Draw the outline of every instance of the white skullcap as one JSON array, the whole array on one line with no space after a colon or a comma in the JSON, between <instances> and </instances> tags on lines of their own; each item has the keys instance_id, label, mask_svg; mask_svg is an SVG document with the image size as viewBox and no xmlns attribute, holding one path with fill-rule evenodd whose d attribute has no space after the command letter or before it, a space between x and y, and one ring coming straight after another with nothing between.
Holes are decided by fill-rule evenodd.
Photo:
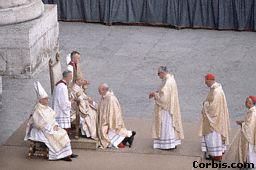
<instances>
[{"instance_id":1,"label":"white skullcap","mask_svg":"<svg viewBox=\"0 0 256 170\"><path fill-rule=\"evenodd\" d=\"M35 90L37 94L37 98L40 99L49 97L48 96L48 95L42 86L39 81L38 81L34 82L34 84Z\"/></svg>"}]
</instances>

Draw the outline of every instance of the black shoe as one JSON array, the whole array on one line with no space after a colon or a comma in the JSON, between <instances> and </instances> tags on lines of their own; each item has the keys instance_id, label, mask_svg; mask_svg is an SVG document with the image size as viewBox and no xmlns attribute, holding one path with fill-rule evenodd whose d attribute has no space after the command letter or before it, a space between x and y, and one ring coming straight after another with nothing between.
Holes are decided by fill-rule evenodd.
<instances>
[{"instance_id":1,"label":"black shoe","mask_svg":"<svg viewBox=\"0 0 256 170\"><path fill-rule=\"evenodd\" d=\"M71 156L67 156L67 157L61 159L61 160L71 162L72 161Z\"/></svg>"},{"instance_id":2,"label":"black shoe","mask_svg":"<svg viewBox=\"0 0 256 170\"><path fill-rule=\"evenodd\" d=\"M136 132L134 131L132 131L132 136L128 138L128 141L127 141L129 145L128 144L129 148L131 147L133 143L134 137L136 134Z\"/></svg>"},{"instance_id":3,"label":"black shoe","mask_svg":"<svg viewBox=\"0 0 256 170\"><path fill-rule=\"evenodd\" d=\"M83 138L87 138L87 136L85 135L80 135L82 139Z\"/></svg>"},{"instance_id":4,"label":"black shoe","mask_svg":"<svg viewBox=\"0 0 256 170\"><path fill-rule=\"evenodd\" d=\"M122 144L126 146L127 143L129 139L129 137L125 137L123 141L122 140Z\"/></svg>"},{"instance_id":5,"label":"black shoe","mask_svg":"<svg viewBox=\"0 0 256 170\"><path fill-rule=\"evenodd\" d=\"M79 156L75 154L71 154L72 155L69 157L73 158L77 158Z\"/></svg>"},{"instance_id":6,"label":"black shoe","mask_svg":"<svg viewBox=\"0 0 256 170\"><path fill-rule=\"evenodd\" d=\"M135 130L134 132L133 130L132 133L131 137L125 137L123 141L122 140L123 145L127 145L128 142L128 145L130 148L133 142L133 139L136 134Z\"/></svg>"},{"instance_id":7,"label":"black shoe","mask_svg":"<svg viewBox=\"0 0 256 170\"><path fill-rule=\"evenodd\" d=\"M207 155L205 152L205 159L208 160L212 160L212 156L211 155Z\"/></svg>"}]
</instances>

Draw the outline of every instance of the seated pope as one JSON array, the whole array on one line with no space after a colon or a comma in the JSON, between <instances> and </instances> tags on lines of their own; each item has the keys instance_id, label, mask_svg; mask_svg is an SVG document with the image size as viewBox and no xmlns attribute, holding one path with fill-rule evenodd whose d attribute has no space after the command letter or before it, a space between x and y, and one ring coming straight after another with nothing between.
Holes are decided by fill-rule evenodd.
<instances>
[{"instance_id":1,"label":"seated pope","mask_svg":"<svg viewBox=\"0 0 256 170\"><path fill-rule=\"evenodd\" d=\"M38 81L33 85L35 85L35 89L37 94L38 100L38 102L35 107L29 119L26 131L26 135L24 140L30 140L35 141L42 142L48 147L49 151L49 160L59 160L72 161L71 157L72 158L74 158L78 156L73 154L72 153L71 146L69 137L67 134L66 130L60 128L58 124L55 119L56 113L53 109L48 106L48 96L47 94L39 82Z\"/></svg>"},{"instance_id":2,"label":"seated pope","mask_svg":"<svg viewBox=\"0 0 256 170\"><path fill-rule=\"evenodd\" d=\"M122 110L118 100L114 94L109 88L107 84L104 83L99 86L98 90L100 95L101 95L101 99L97 107L98 112L99 116L99 120L98 131L100 146L103 149L108 147L111 148L124 148L127 144L130 148L131 146L136 132L134 131L127 130L124 123L122 115Z\"/></svg>"},{"instance_id":3,"label":"seated pope","mask_svg":"<svg viewBox=\"0 0 256 170\"><path fill-rule=\"evenodd\" d=\"M89 138L96 139L97 139L97 132L96 128L97 120L96 104L85 92L82 86L83 86L85 80L83 78L79 77L78 77L75 82L70 91L71 100L77 101L77 106L72 106L71 121L73 121L76 117L76 112L78 109L80 116L80 120L81 132L82 136Z\"/></svg>"}]
</instances>

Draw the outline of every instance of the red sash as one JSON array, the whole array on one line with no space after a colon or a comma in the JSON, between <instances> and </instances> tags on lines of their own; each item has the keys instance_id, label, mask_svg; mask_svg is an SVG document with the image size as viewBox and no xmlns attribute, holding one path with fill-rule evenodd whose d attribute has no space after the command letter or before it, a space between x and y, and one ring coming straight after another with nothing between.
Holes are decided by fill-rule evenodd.
<instances>
[{"instance_id":1,"label":"red sash","mask_svg":"<svg viewBox=\"0 0 256 170\"><path fill-rule=\"evenodd\" d=\"M76 68L77 70L77 64L75 62L71 61L70 62L68 65L70 65Z\"/></svg>"},{"instance_id":2,"label":"red sash","mask_svg":"<svg viewBox=\"0 0 256 170\"><path fill-rule=\"evenodd\" d=\"M61 80L57 82L56 85L56 86L61 83L64 83L66 86L67 84L65 81Z\"/></svg>"}]
</instances>

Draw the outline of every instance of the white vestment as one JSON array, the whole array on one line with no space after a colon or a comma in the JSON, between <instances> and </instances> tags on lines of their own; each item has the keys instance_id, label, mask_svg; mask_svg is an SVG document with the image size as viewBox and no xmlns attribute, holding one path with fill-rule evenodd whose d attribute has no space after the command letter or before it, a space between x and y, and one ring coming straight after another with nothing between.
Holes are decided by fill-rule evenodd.
<instances>
[{"instance_id":1,"label":"white vestment","mask_svg":"<svg viewBox=\"0 0 256 170\"><path fill-rule=\"evenodd\" d=\"M159 89L155 94L155 104L153 124L153 147L155 149L172 149L181 144L181 139L185 138L184 137L182 124L181 120L181 116L179 102L177 85L173 75L171 74L167 74L165 78L163 80L161 85Z\"/></svg>"},{"instance_id":2,"label":"white vestment","mask_svg":"<svg viewBox=\"0 0 256 170\"><path fill-rule=\"evenodd\" d=\"M70 140L65 130L60 128L56 131L53 129L55 125L58 125L54 118L56 113L49 107L48 106L44 106L39 103L35 106L35 110L31 117L30 117L26 131L26 135L24 140L29 140L43 142L48 147L49 151L49 160L55 160L59 159L64 158L71 155L72 153L70 142Z\"/></svg>"},{"instance_id":3,"label":"white vestment","mask_svg":"<svg viewBox=\"0 0 256 170\"><path fill-rule=\"evenodd\" d=\"M202 114L202 118L200 132L200 136L202 136L201 143L201 149L203 152L207 152L210 156L222 156L226 149L228 144L229 121L229 116L225 95L223 90L221 84L220 84L216 82L210 87L210 91L203 105Z\"/></svg>"},{"instance_id":4,"label":"white vestment","mask_svg":"<svg viewBox=\"0 0 256 170\"><path fill-rule=\"evenodd\" d=\"M106 95L102 97L98 105L99 122L98 129L99 140L100 142L101 148L113 147L118 148L118 145L122 142L125 137L131 137L132 135L132 131L126 129L123 119L122 114L122 110L118 100L113 93L114 92L108 91Z\"/></svg>"},{"instance_id":5,"label":"white vestment","mask_svg":"<svg viewBox=\"0 0 256 170\"><path fill-rule=\"evenodd\" d=\"M222 139L221 134L215 131L212 132L203 136L202 139L201 145L201 149L203 152L207 152L209 155L214 156L222 156L222 155L225 151L227 147L222 141Z\"/></svg>"},{"instance_id":6,"label":"white vestment","mask_svg":"<svg viewBox=\"0 0 256 170\"><path fill-rule=\"evenodd\" d=\"M96 107L97 107L95 102L92 103L94 104L90 104L88 100L89 98L85 93L83 90L84 89L76 84L74 84L71 90L71 97L76 100L79 101L78 108L78 109L80 113L80 121L81 131L82 135L87 135L85 136L90 137L93 139L97 139L97 116ZM75 112L77 111L76 108L71 108L73 109L72 113L72 119L75 119Z\"/></svg>"},{"instance_id":7,"label":"white vestment","mask_svg":"<svg viewBox=\"0 0 256 170\"><path fill-rule=\"evenodd\" d=\"M249 164L250 163L253 163L256 169L256 151L255 150L256 146L252 144L249 143L248 159Z\"/></svg>"},{"instance_id":8,"label":"white vestment","mask_svg":"<svg viewBox=\"0 0 256 170\"><path fill-rule=\"evenodd\" d=\"M123 141L125 137L131 137L132 135L132 131L128 130L127 131L128 135L127 136L123 135L121 135L117 133L114 131L110 131L108 132L108 136L110 143L108 147L113 147L118 148L118 145Z\"/></svg>"},{"instance_id":9,"label":"white vestment","mask_svg":"<svg viewBox=\"0 0 256 170\"><path fill-rule=\"evenodd\" d=\"M73 66L68 64L67 69L67 70L72 72L72 75L74 70Z\"/></svg>"},{"instance_id":10,"label":"white vestment","mask_svg":"<svg viewBox=\"0 0 256 170\"><path fill-rule=\"evenodd\" d=\"M65 128L71 128L71 114L70 116L71 108L71 103L69 100L68 89L66 84L62 82L63 83L59 83L56 85L54 93L53 106L54 111L57 113L56 120L59 124L60 127Z\"/></svg>"},{"instance_id":11,"label":"white vestment","mask_svg":"<svg viewBox=\"0 0 256 170\"><path fill-rule=\"evenodd\" d=\"M233 163L253 163L254 165L254 169L256 169L256 118L256 107L254 106L248 110L242 123L240 128L233 139L229 149L224 156L223 162L226 162L230 164ZM252 165L250 165L251 167L252 169ZM227 169L229 168L224 168Z\"/></svg>"},{"instance_id":12,"label":"white vestment","mask_svg":"<svg viewBox=\"0 0 256 170\"><path fill-rule=\"evenodd\" d=\"M154 139L153 149L171 149L176 147L176 146L181 144L181 140L178 138L176 136L172 123L172 117L170 113L167 111L163 110L160 112L161 116L161 131L160 138Z\"/></svg>"}]
</instances>

